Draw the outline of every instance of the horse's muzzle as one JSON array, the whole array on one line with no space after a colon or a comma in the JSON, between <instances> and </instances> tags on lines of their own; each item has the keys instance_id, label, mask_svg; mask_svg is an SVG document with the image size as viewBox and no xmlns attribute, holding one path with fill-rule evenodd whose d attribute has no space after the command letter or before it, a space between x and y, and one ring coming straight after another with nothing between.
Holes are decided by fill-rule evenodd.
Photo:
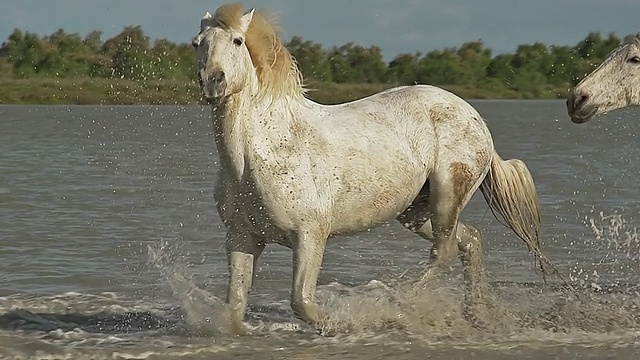
<instances>
[{"instance_id":1,"label":"horse's muzzle","mask_svg":"<svg viewBox=\"0 0 640 360\"><path fill-rule=\"evenodd\" d=\"M224 97L225 92L226 88L226 81L224 72L221 70L216 70L207 74L206 70L201 70L198 74L198 78L202 94L203 97L210 103L218 100Z\"/></svg>"},{"instance_id":2,"label":"horse's muzzle","mask_svg":"<svg viewBox=\"0 0 640 360\"><path fill-rule=\"evenodd\" d=\"M578 92L574 88L570 93L566 101L567 111L573 123L584 123L588 121L597 113L598 107L588 103L589 95L584 93Z\"/></svg>"}]
</instances>

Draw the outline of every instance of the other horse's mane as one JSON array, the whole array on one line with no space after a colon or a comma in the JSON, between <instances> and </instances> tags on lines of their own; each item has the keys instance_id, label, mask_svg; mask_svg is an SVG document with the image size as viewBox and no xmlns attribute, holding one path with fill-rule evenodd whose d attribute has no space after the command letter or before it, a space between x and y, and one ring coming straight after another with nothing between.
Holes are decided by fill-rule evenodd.
<instances>
[{"instance_id":1,"label":"other horse's mane","mask_svg":"<svg viewBox=\"0 0 640 360\"><path fill-rule=\"evenodd\" d=\"M287 95L296 97L304 95L303 78L296 61L280 40L280 30L275 21L275 16L267 13L263 10L256 10L254 13L245 36L245 42L258 78L260 95L265 96L278 97ZM214 22L220 27L236 31L240 31L241 18L244 13L243 7L240 3L224 4L217 9L213 17Z\"/></svg>"},{"instance_id":2,"label":"other horse's mane","mask_svg":"<svg viewBox=\"0 0 640 360\"><path fill-rule=\"evenodd\" d=\"M633 35L629 35L624 38L622 42L622 45L634 44L640 46L640 30L639 32Z\"/></svg>"}]
</instances>

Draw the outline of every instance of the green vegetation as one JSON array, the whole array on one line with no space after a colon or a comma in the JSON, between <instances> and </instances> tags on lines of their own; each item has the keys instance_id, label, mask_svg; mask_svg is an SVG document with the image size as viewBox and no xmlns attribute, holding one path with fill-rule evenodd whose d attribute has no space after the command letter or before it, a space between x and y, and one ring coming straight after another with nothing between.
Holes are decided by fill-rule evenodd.
<instances>
[{"instance_id":1,"label":"green vegetation","mask_svg":"<svg viewBox=\"0 0 640 360\"><path fill-rule=\"evenodd\" d=\"M574 46L550 46L540 43L520 45L514 54L500 54L495 56L480 41L468 42L459 47L447 48L426 53L400 54L388 63L384 61L380 48L376 46L361 46L351 43L338 47L325 48L320 44L294 37L286 44L299 63L309 90L309 97L323 103L337 103L365 96L393 86L420 83L437 85L466 98L562 98L569 87L601 61L611 50L620 45L621 40L613 34L604 37L594 32ZM16 29L0 47L0 103L61 104L199 104L199 92L194 80L195 53L189 43L178 44L165 40L158 40L152 43L139 26L124 28L122 32L103 42L101 31L95 31L83 37L60 30L46 37Z\"/></svg>"}]
</instances>

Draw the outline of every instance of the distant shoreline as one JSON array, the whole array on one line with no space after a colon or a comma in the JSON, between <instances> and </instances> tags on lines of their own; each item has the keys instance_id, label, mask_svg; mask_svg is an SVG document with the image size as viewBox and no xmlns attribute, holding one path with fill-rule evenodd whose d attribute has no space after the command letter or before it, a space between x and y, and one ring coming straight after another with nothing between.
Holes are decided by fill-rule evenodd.
<instances>
[{"instance_id":1,"label":"distant shoreline","mask_svg":"<svg viewBox=\"0 0 640 360\"><path fill-rule=\"evenodd\" d=\"M479 40L467 42L458 47L397 55L390 61L385 61L378 46L365 46L351 42L330 48L295 35L283 44L293 57L307 85L309 98L323 104L341 103L367 96L397 85L432 84L450 91L465 99L560 99L565 97L569 88L601 62L623 40L612 34L605 36L593 31L573 46L548 45L538 42L520 45L514 53L495 54ZM60 29L49 35L40 35L16 28L0 47L0 104L145 104L184 105L201 103L196 77L196 53L190 43L174 43L164 39L151 41L140 26L126 26L115 36L105 40L101 31L96 30L83 37Z\"/></svg>"},{"instance_id":2,"label":"distant shoreline","mask_svg":"<svg viewBox=\"0 0 640 360\"><path fill-rule=\"evenodd\" d=\"M199 90L196 84L178 80L165 80L139 81L129 80L80 77L78 78L31 78L27 79L7 78L0 78L0 104L34 104L51 105L57 104L78 105L188 105L202 104L199 95ZM321 103L332 104L354 100L394 86L396 84L345 84L316 82L308 84L308 97ZM539 97L524 96L514 91L495 90L470 86L441 86L465 99L557 99L565 97L562 89L555 89L541 92Z\"/></svg>"}]
</instances>

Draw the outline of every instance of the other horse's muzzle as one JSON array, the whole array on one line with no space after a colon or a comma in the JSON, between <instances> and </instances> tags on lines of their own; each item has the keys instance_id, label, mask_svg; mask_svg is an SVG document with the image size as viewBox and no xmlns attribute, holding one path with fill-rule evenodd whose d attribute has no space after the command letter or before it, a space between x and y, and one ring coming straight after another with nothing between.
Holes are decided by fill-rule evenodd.
<instances>
[{"instance_id":1,"label":"other horse's muzzle","mask_svg":"<svg viewBox=\"0 0 640 360\"><path fill-rule=\"evenodd\" d=\"M221 99L225 96L226 84L225 75L222 70L215 70L209 73L204 69L198 72L198 78L203 98L210 103L215 102Z\"/></svg>"},{"instance_id":2,"label":"other horse's muzzle","mask_svg":"<svg viewBox=\"0 0 640 360\"><path fill-rule=\"evenodd\" d=\"M568 113L573 123L584 123L588 121L597 113L598 107L594 105L589 105L589 95L585 93L580 92L574 89L569 93L566 103Z\"/></svg>"}]
</instances>

